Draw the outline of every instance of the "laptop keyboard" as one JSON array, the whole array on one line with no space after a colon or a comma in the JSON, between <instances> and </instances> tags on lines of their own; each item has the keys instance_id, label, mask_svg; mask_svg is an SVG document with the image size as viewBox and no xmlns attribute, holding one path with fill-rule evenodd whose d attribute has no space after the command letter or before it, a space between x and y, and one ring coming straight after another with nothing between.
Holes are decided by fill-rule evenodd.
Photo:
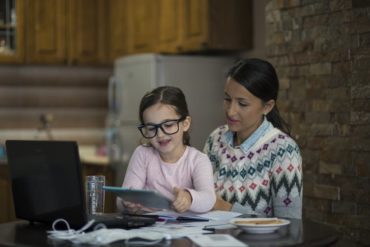
<instances>
[{"instance_id":1,"label":"laptop keyboard","mask_svg":"<svg viewBox=\"0 0 370 247\"><path fill-rule=\"evenodd\" d=\"M96 222L96 224L103 223L108 228L122 228L124 229L135 228L152 225L156 222L156 218L152 217L138 216L129 215L115 214L103 214L101 215L93 215L89 216L89 219L94 219Z\"/></svg>"}]
</instances>

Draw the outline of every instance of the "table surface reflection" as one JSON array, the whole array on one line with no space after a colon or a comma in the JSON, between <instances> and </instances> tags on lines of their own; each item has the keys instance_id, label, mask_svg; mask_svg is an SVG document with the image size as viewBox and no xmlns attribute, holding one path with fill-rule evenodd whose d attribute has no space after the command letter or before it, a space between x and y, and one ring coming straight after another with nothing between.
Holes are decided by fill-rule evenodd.
<instances>
[{"instance_id":1,"label":"table surface reflection","mask_svg":"<svg viewBox=\"0 0 370 247\"><path fill-rule=\"evenodd\" d=\"M291 219L291 224L282 227L274 233L264 234L253 234L247 233L237 228L236 229L216 230L215 233L223 233L230 234L243 242L247 243L251 247L274 246L329 246L335 243L338 239L338 234L334 229L326 225L314 222L310 220L301 220ZM50 229L50 227L40 224L30 224L26 221L16 221L8 223L0 224L0 246L36 246L40 247L45 246L74 246L68 242L52 241L47 238L46 231ZM191 247L196 246L187 238L181 238L168 241L163 241L159 244L150 246L166 246ZM123 241L119 241L108 245L111 246L125 246Z\"/></svg>"}]
</instances>

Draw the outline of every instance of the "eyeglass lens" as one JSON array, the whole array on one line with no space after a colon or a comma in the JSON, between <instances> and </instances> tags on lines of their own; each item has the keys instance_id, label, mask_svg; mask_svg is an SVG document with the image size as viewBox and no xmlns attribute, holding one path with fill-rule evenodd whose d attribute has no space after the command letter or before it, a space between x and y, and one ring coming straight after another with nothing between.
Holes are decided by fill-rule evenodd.
<instances>
[{"instance_id":1,"label":"eyeglass lens","mask_svg":"<svg viewBox=\"0 0 370 247\"><path fill-rule=\"evenodd\" d=\"M158 131L158 128L160 128L165 134L170 135L177 133L179 129L179 121L181 120L170 120L157 124L147 124L139 128L142 134L145 138L152 138L156 136Z\"/></svg>"}]
</instances>

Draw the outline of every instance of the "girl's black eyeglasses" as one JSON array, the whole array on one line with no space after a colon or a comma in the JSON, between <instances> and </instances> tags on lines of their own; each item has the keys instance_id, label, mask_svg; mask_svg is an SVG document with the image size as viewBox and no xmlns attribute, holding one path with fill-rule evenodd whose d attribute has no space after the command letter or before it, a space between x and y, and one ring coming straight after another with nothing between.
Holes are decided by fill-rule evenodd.
<instances>
[{"instance_id":1,"label":"girl's black eyeglasses","mask_svg":"<svg viewBox=\"0 0 370 247\"><path fill-rule=\"evenodd\" d=\"M153 138L157 135L159 127L161 129L164 134L171 135L176 134L179 130L179 124L180 122L185 120L187 118L185 117L181 117L180 119L168 120L158 124L142 124L138 126L138 128L143 136L145 138L149 139Z\"/></svg>"}]
</instances>

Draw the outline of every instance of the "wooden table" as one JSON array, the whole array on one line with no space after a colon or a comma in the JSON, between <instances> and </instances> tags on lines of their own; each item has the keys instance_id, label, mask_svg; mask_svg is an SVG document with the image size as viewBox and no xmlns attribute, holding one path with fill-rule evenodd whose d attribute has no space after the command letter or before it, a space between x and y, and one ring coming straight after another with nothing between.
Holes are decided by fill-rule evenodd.
<instances>
[{"instance_id":1,"label":"wooden table","mask_svg":"<svg viewBox=\"0 0 370 247\"><path fill-rule=\"evenodd\" d=\"M291 224L281 228L276 232L269 234L249 234L238 229L218 230L217 233L227 233L246 243L251 247L273 246L332 246L338 239L339 234L332 228L326 225L313 222L309 220L291 220ZM46 230L51 228L41 224L30 225L27 221L17 221L1 224L0 225L0 246L22 246L26 247L35 246L39 247L50 246L73 246L67 242L58 242L52 241L47 238ZM156 246L171 246L192 247L196 246L187 238L178 238L166 243L165 240ZM125 246L124 241L118 241L108 246Z\"/></svg>"}]
</instances>

